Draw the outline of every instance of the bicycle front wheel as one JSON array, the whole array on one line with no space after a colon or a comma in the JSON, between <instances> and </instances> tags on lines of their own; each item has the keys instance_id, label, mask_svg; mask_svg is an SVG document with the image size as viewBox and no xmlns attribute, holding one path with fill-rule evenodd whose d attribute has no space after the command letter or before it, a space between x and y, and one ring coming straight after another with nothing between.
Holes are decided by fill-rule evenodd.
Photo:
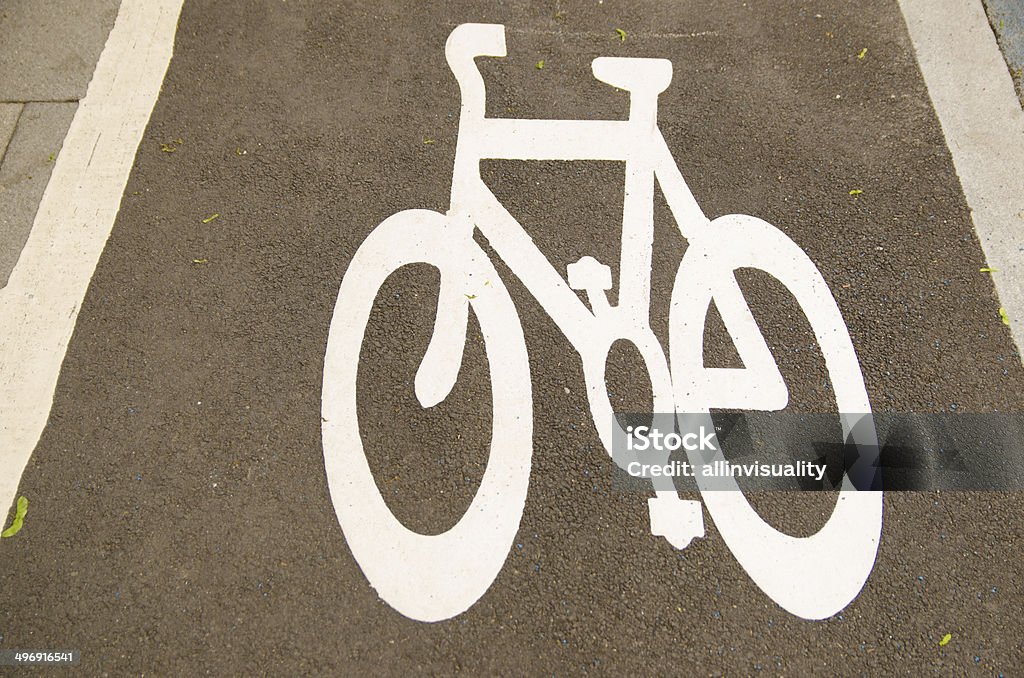
<instances>
[{"instance_id":1,"label":"bicycle front wheel","mask_svg":"<svg viewBox=\"0 0 1024 678\"><path fill-rule=\"evenodd\" d=\"M408 210L388 218L373 231L356 252L341 284L328 337L322 392L322 434L327 479L335 512L353 556L380 597L403 615L421 621L440 621L465 611L484 594L499 573L515 537L524 508L531 465L532 441L532 408L528 360L524 338L513 303L485 253L470 239L461 240L447 228L445 216L425 210ZM489 364L493 411L490 454L481 483L466 513L451 529L435 536L410 531L395 517L383 499L365 455L357 417L356 386L360 352L375 297L389 275L406 265L426 262L440 270L442 285L467 300L478 319ZM434 332L451 318L437 317Z\"/></svg>"},{"instance_id":2,"label":"bicycle front wheel","mask_svg":"<svg viewBox=\"0 0 1024 678\"><path fill-rule=\"evenodd\" d=\"M823 355L841 416L844 439L877 449L877 439L869 417L870 405L857 357L841 312L819 271L803 250L778 229L763 221L743 214L717 218L708 229L714 236L691 243L677 272L670 314L670 357L677 412L709 414L711 408L736 407L745 394L714 388L715 375L726 371L705 369L703 355L704 328L712 299L724 317L735 317L738 327L730 328L738 347L760 345L751 363L764 362L759 356L769 356L770 369L747 374L751 409L761 409L765 382L781 378L736 284L735 271L745 268L762 270L782 283L793 296L809 322ZM832 514L818 533L805 537L795 537L776 530L755 511L732 478L715 478L713 483L697 475L702 498L728 547L756 584L784 609L806 619L823 619L840 611L858 595L871 571L876 557L882 522L882 491L857 491L847 474ZM705 463L699 452L691 455L693 464ZM862 468L872 467L871 460L863 460ZM785 392L777 407L785 406Z\"/></svg>"}]
</instances>

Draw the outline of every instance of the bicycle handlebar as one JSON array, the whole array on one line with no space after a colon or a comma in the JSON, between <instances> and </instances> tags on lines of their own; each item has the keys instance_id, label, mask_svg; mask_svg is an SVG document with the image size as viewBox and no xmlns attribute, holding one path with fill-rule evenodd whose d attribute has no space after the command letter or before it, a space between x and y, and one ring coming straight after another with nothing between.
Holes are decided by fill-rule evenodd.
<instances>
[{"instance_id":1,"label":"bicycle handlebar","mask_svg":"<svg viewBox=\"0 0 1024 678\"><path fill-rule=\"evenodd\" d=\"M449 63L454 67L453 59L468 59L471 63L477 56L506 57L505 29L503 25L497 24L486 24L466 23L458 26L451 32L446 42L446 56Z\"/></svg>"},{"instance_id":2,"label":"bicycle handlebar","mask_svg":"<svg viewBox=\"0 0 1024 678\"><path fill-rule=\"evenodd\" d=\"M482 77L474 60L479 56L503 57L507 55L504 26L495 24L480 24L468 23L457 26L450 34L446 42L445 53L447 62L459 85L461 93L463 115L469 114L482 118L484 114L485 90Z\"/></svg>"},{"instance_id":3,"label":"bicycle handlebar","mask_svg":"<svg viewBox=\"0 0 1024 678\"><path fill-rule=\"evenodd\" d=\"M458 26L449 34L445 49L446 59L460 86L463 116L483 118L486 92L482 77L474 59L480 56L503 57L507 55L504 25L467 23ZM667 88L672 78L672 62L665 59L613 57L598 57L593 60L592 68L595 78L612 86L629 92L631 96L630 117L631 121L653 124L656 118L657 96Z\"/></svg>"}]
</instances>

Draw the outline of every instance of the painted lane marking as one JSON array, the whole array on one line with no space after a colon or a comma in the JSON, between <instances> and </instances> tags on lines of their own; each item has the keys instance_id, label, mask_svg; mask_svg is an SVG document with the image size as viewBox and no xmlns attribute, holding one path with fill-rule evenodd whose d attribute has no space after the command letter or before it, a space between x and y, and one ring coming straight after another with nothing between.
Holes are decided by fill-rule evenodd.
<instances>
[{"instance_id":1,"label":"painted lane marking","mask_svg":"<svg viewBox=\"0 0 1024 678\"><path fill-rule=\"evenodd\" d=\"M61 367L89 283L114 222L139 143L154 106L171 57L176 27L183 0L123 0L86 94L79 105L41 201L29 238L6 286L0 292L0 506L7 510L14 498L22 474L46 424Z\"/></svg>"},{"instance_id":2,"label":"painted lane marking","mask_svg":"<svg viewBox=\"0 0 1024 678\"><path fill-rule=\"evenodd\" d=\"M999 297L1008 317L1012 335L1019 352L1024 346L1024 197L1021 180L1024 175L1024 115L1014 91L1013 84L980 1L948 0L899 0L926 85L946 139L984 253Z\"/></svg>"}]
</instances>

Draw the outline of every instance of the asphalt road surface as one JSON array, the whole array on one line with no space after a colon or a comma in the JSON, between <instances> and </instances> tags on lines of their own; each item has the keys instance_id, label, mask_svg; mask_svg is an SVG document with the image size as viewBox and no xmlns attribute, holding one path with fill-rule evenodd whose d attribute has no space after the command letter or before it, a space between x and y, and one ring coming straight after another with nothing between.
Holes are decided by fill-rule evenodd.
<instances>
[{"instance_id":1,"label":"asphalt road surface","mask_svg":"<svg viewBox=\"0 0 1024 678\"><path fill-rule=\"evenodd\" d=\"M649 531L646 494L613 488L613 466L593 427L578 354L508 267L492 257L523 324L532 376L534 443L530 488L518 534L495 584L467 612L428 624L403 617L376 595L347 546L328 493L321 436L321 387L327 336L340 283L357 248L383 219L406 208L447 210L458 127L460 92L444 60L445 39L463 21L506 25L508 57L480 60L490 117L624 120L628 96L592 78L589 62L597 56L650 56L673 61L673 83L659 99L658 123L681 171L706 215L751 214L775 224L806 251L828 282L848 324L874 410L886 412L1018 412L1024 404L1024 371L1005 325L955 172L896 2L461 2L189 1L184 4L170 69L141 145L112 234L85 297L46 429L20 483L31 509L21 533L0 543L1 647L79 648L86 675L274 674L719 675L1017 675L1022 667L1024 509L1017 493L888 493L877 563L862 592L843 612L819 622L787 613L752 583L705 514L708 534L680 552ZM433 535L452 527L470 504L486 463L492 415L487 360L475 316L457 386L443 404L422 411L411 386L433 325L438 273L423 264L395 273L379 293L359 363L359 410L369 461L389 507L408 528ZM623 194L622 164L603 161L484 161L483 178L558 271L587 254L618 270ZM814 334L783 287L762 273L744 272L739 281L789 386L792 411L823 412L835 407ZM660 194L656 196L651 323L667 345L670 292L685 245ZM826 521L835 494L790 493L754 498L760 515L789 534L810 535ZM622 344L609 357L609 391L619 412L649 409L651 388L636 350ZM706 332L708 365L739 365L720 321L713 313Z\"/></svg>"}]
</instances>

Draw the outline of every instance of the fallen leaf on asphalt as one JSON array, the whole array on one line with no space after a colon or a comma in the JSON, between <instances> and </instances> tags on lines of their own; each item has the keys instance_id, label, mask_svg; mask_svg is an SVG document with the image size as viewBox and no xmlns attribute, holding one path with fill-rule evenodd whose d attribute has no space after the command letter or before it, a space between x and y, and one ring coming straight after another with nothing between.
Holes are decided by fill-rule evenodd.
<instances>
[{"instance_id":1,"label":"fallen leaf on asphalt","mask_svg":"<svg viewBox=\"0 0 1024 678\"><path fill-rule=\"evenodd\" d=\"M978 270L983 273L987 273L998 272L998 269L989 267L983 267Z\"/></svg>"},{"instance_id":2,"label":"fallen leaf on asphalt","mask_svg":"<svg viewBox=\"0 0 1024 678\"><path fill-rule=\"evenodd\" d=\"M423 138L423 143L427 145L431 145L435 143L435 140L430 138Z\"/></svg>"},{"instance_id":3,"label":"fallen leaf on asphalt","mask_svg":"<svg viewBox=\"0 0 1024 678\"><path fill-rule=\"evenodd\" d=\"M866 55L868 51L868 50L865 46L859 53L857 57L861 61Z\"/></svg>"},{"instance_id":4,"label":"fallen leaf on asphalt","mask_svg":"<svg viewBox=\"0 0 1024 678\"><path fill-rule=\"evenodd\" d=\"M537 62L535 67L539 70L544 68L545 63L543 59Z\"/></svg>"},{"instance_id":5,"label":"fallen leaf on asphalt","mask_svg":"<svg viewBox=\"0 0 1024 678\"><path fill-rule=\"evenodd\" d=\"M202 258L204 259L193 259L192 262L194 264L203 264L208 263L208 259Z\"/></svg>"},{"instance_id":6,"label":"fallen leaf on asphalt","mask_svg":"<svg viewBox=\"0 0 1024 678\"><path fill-rule=\"evenodd\" d=\"M168 153L173 153L177 151L177 146L181 146L184 142L182 138L177 138L168 143L160 143L161 151Z\"/></svg>"},{"instance_id":7,"label":"fallen leaf on asphalt","mask_svg":"<svg viewBox=\"0 0 1024 678\"><path fill-rule=\"evenodd\" d=\"M219 213L215 213L202 220L202 224L207 224L213 221L218 218L220 217Z\"/></svg>"},{"instance_id":8,"label":"fallen leaf on asphalt","mask_svg":"<svg viewBox=\"0 0 1024 678\"><path fill-rule=\"evenodd\" d=\"M948 633L943 636L943 637L939 642L939 646L943 646L947 645L950 641L952 636Z\"/></svg>"},{"instance_id":9,"label":"fallen leaf on asphalt","mask_svg":"<svg viewBox=\"0 0 1024 678\"><path fill-rule=\"evenodd\" d=\"M615 30L620 40L624 42L626 39L626 35L627 35L625 31L619 28L616 28Z\"/></svg>"},{"instance_id":10,"label":"fallen leaf on asphalt","mask_svg":"<svg viewBox=\"0 0 1024 678\"><path fill-rule=\"evenodd\" d=\"M26 497L22 496L17 501L15 516L10 526L4 532L0 533L0 537L6 538L14 536L22 529L25 516L27 513L28 501Z\"/></svg>"},{"instance_id":11,"label":"fallen leaf on asphalt","mask_svg":"<svg viewBox=\"0 0 1024 678\"><path fill-rule=\"evenodd\" d=\"M1005 309L1001 307L999 310L999 314L1002 322L1009 327L1010 323L1007 313Z\"/></svg>"},{"instance_id":12,"label":"fallen leaf on asphalt","mask_svg":"<svg viewBox=\"0 0 1024 678\"><path fill-rule=\"evenodd\" d=\"M849 191L849 195L854 196L859 195L863 193L863 191L859 189L853 189Z\"/></svg>"}]
</instances>

